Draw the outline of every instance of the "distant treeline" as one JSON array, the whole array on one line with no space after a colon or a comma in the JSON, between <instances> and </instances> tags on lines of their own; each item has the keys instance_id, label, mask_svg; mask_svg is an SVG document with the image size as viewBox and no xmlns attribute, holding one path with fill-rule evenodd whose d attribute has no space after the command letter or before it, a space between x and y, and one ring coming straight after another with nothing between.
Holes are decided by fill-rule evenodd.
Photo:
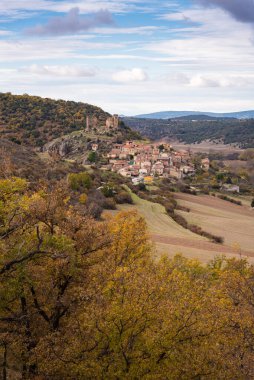
<instances>
[{"instance_id":1,"label":"distant treeline","mask_svg":"<svg viewBox=\"0 0 254 380\"><path fill-rule=\"evenodd\" d=\"M236 144L244 148L250 148L254 147L254 119L243 120L231 119L205 120L172 119L167 120L128 118L123 118L124 122L130 127L151 139L159 139L167 137L177 139L180 141L188 143L199 143L206 140L216 141L220 140L227 144Z\"/></svg>"}]
</instances>

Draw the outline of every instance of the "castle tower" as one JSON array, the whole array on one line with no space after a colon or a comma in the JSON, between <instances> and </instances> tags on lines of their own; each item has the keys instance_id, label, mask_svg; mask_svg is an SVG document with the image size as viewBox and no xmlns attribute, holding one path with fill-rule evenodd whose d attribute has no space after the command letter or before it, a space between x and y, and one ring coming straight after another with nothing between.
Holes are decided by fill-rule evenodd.
<instances>
[{"instance_id":1,"label":"castle tower","mask_svg":"<svg viewBox=\"0 0 254 380\"><path fill-rule=\"evenodd\" d=\"M86 116L86 129L89 130L90 128L90 120L89 116Z\"/></svg>"},{"instance_id":2,"label":"castle tower","mask_svg":"<svg viewBox=\"0 0 254 380\"><path fill-rule=\"evenodd\" d=\"M119 127L119 116L115 114L113 116L113 125L114 129L118 129Z\"/></svg>"}]
</instances>

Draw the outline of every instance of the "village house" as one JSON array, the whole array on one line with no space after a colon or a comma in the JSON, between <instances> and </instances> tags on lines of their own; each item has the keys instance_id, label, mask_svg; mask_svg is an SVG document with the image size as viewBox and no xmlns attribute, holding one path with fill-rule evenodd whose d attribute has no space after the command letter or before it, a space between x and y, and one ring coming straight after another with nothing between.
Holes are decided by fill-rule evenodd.
<instances>
[{"instance_id":1,"label":"village house","mask_svg":"<svg viewBox=\"0 0 254 380\"><path fill-rule=\"evenodd\" d=\"M240 193L240 187L238 185L230 184L224 184L221 188L222 191L233 193Z\"/></svg>"},{"instance_id":2,"label":"village house","mask_svg":"<svg viewBox=\"0 0 254 380\"><path fill-rule=\"evenodd\" d=\"M180 171L182 172L182 176L183 178L186 177L191 176L195 174L195 170L193 166L181 166Z\"/></svg>"},{"instance_id":3,"label":"village house","mask_svg":"<svg viewBox=\"0 0 254 380\"><path fill-rule=\"evenodd\" d=\"M155 176L155 175L162 176L164 172L164 165L160 162L159 161L155 163L152 167L151 173Z\"/></svg>"},{"instance_id":4,"label":"village house","mask_svg":"<svg viewBox=\"0 0 254 380\"><path fill-rule=\"evenodd\" d=\"M201 168L205 170L205 171L209 171L210 167L210 162L209 158L204 158L206 159L202 159L201 162Z\"/></svg>"}]
</instances>

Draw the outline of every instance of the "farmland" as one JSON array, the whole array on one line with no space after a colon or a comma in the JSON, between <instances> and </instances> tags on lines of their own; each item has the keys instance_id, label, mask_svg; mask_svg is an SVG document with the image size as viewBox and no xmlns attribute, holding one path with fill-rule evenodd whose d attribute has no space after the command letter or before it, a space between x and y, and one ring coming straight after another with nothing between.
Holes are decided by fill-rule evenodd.
<instances>
[{"instance_id":1,"label":"farmland","mask_svg":"<svg viewBox=\"0 0 254 380\"><path fill-rule=\"evenodd\" d=\"M135 208L146 220L151 238L155 245L158 255L165 253L171 257L178 253L182 253L185 257L198 259L205 263L217 256L222 254L228 257L239 257L240 254L254 260L254 213L246 206L239 206L233 205L225 201L208 196L195 196L183 194L177 195L177 200L180 205L187 207L191 210L190 213L179 211L188 221L201 227L206 231L225 238L225 243L221 245L216 244L181 227L168 216L163 206L143 200L132 193L134 205L124 205L119 208L123 210L130 210Z\"/></svg>"}]
</instances>

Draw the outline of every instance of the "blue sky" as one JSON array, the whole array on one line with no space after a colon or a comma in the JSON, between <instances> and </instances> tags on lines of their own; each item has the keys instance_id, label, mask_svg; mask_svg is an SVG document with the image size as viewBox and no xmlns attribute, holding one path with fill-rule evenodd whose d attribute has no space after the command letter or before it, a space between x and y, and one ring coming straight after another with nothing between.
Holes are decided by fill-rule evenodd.
<instances>
[{"instance_id":1,"label":"blue sky","mask_svg":"<svg viewBox=\"0 0 254 380\"><path fill-rule=\"evenodd\" d=\"M18 94L25 93L47 97L68 99L86 102L100 106L109 112L130 115L166 110L234 111L254 108L254 0L111 0L0 0L0 91Z\"/></svg>"}]
</instances>

